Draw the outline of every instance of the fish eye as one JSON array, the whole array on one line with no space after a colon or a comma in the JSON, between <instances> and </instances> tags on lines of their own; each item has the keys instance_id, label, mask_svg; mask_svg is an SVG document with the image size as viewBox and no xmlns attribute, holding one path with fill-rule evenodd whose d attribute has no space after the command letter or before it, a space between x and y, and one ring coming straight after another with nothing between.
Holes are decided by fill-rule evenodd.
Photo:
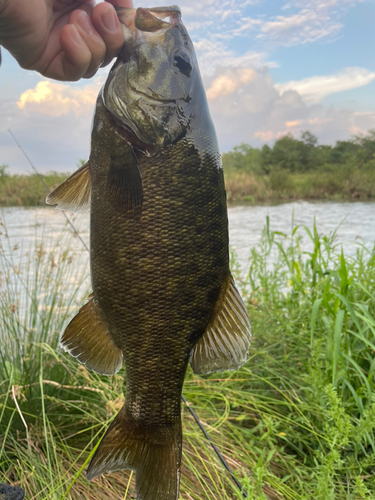
<instances>
[{"instance_id":1,"label":"fish eye","mask_svg":"<svg viewBox=\"0 0 375 500\"><path fill-rule=\"evenodd\" d=\"M181 73L188 77L189 77L192 70L191 58L190 57L188 53L184 51L177 51L174 57L174 60L173 65L177 67Z\"/></svg>"}]
</instances>

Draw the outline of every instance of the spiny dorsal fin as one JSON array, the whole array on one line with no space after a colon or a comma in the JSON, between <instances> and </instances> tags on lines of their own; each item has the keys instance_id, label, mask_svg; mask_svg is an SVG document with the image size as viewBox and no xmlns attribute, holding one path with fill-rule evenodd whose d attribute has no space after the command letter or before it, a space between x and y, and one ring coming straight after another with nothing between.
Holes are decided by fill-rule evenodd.
<instances>
[{"instance_id":1,"label":"spiny dorsal fin","mask_svg":"<svg viewBox=\"0 0 375 500\"><path fill-rule=\"evenodd\" d=\"M81 212L86 212L90 210L91 194L91 177L90 173L89 162L87 162L75 172L51 193L47 196L46 203L50 205L58 205L54 207L64 211Z\"/></svg>"},{"instance_id":2,"label":"spiny dorsal fin","mask_svg":"<svg viewBox=\"0 0 375 500\"><path fill-rule=\"evenodd\" d=\"M247 310L237 289L232 276L230 274L226 288L220 299L220 309L212 320L203 336L200 339L193 349L191 357L191 365L194 372L200 374L204 374L229 370L236 370L246 362L250 345L251 337L251 328Z\"/></svg>"},{"instance_id":3,"label":"spiny dorsal fin","mask_svg":"<svg viewBox=\"0 0 375 500\"><path fill-rule=\"evenodd\" d=\"M91 298L91 300L81 308L79 312L68 325L61 340L61 346L73 356L75 357L89 369L105 375L111 375L117 372L121 368L123 359L121 349L114 342L102 317L99 306L95 298Z\"/></svg>"}]
</instances>

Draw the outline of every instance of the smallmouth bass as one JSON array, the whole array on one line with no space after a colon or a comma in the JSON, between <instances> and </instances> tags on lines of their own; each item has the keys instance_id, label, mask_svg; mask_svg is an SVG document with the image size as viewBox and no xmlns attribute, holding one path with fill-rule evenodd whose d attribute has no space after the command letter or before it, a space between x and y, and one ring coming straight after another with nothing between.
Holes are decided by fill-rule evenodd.
<instances>
[{"instance_id":1,"label":"smallmouth bass","mask_svg":"<svg viewBox=\"0 0 375 500\"><path fill-rule=\"evenodd\" d=\"M98 98L94 116L90 160L47 197L47 202L63 210L81 211L91 210L90 253L93 294L66 328L61 341L62 346L91 370L110 375L117 372L124 361L126 368L126 397L124 405L104 436L88 468L88 479L116 470L133 469L136 474L136 490L138 500L174 500L178 499L182 443L181 416L181 395L185 374L189 361L196 374L237 369L246 361L250 344L250 324L246 310L229 270L227 207L221 158L192 42L181 20L180 8L173 6L150 9L119 9L119 17L124 26L125 44Z\"/></svg>"}]
</instances>

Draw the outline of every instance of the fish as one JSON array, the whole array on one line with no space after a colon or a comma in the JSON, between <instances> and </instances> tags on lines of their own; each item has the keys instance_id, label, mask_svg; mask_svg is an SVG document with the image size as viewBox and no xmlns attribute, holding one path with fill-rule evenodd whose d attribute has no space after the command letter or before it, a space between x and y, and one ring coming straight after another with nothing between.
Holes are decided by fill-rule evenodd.
<instances>
[{"instance_id":1,"label":"fish","mask_svg":"<svg viewBox=\"0 0 375 500\"><path fill-rule=\"evenodd\" d=\"M89 480L106 473L126 469L135 471L137 500L177 500L179 492L182 447L181 396L185 376L189 363L195 373L202 374L237 369L247 361L252 331L247 311L230 271L229 262L227 205L221 156L193 44L181 19L179 6L153 8L119 9L118 14L123 27L125 43L98 97L93 120L89 160L48 196L47 203L61 210L90 211L90 256L92 291L88 301L66 327L61 340L61 346L89 369L108 376L116 373L125 361L126 377L125 403L105 433L88 467L87 476Z\"/></svg>"}]
</instances>

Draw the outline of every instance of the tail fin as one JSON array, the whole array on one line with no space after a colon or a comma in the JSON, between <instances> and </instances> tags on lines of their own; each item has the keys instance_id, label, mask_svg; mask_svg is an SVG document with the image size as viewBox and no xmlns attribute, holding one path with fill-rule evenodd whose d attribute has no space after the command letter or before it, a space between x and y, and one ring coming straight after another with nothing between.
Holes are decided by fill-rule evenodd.
<instances>
[{"instance_id":1,"label":"tail fin","mask_svg":"<svg viewBox=\"0 0 375 500\"><path fill-rule=\"evenodd\" d=\"M104 473L127 469L133 469L136 473L136 488L138 500L177 500L179 491L180 468L182 447L182 441L181 420L173 427L154 430L145 427L141 427L126 418L124 406L107 431L91 461L87 473L88 481Z\"/></svg>"}]
</instances>

